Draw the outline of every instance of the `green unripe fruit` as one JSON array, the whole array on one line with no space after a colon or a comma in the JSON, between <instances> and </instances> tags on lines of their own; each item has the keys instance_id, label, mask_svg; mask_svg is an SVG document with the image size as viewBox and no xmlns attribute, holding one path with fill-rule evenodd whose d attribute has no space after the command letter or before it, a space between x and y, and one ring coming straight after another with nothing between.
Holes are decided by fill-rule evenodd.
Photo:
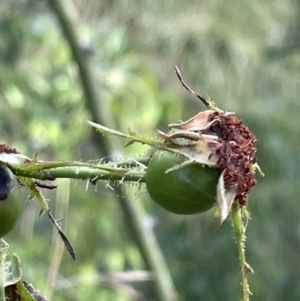
<instances>
[{"instance_id":1,"label":"green unripe fruit","mask_svg":"<svg viewBox=\"0 0 300 301\"><path fill-rule=\"evenodd\" d=\"M12 172L4 163L0 162L0 238L4 236L9 232L10 232L16 222L21 214L23 206L23 203L19 184L17 180Z\"/></svg>"},{"instance_id":2,"label":"green unripe fruit","mask_svg":"<svg viewBox=\"0 0 300 301\"><path fill-rule=\"evenodd\" d=\"M146 174L146 183L148 192L153 200L167 210L174 213L186 215L204 212L213 207L216 203L216 188L219 178L219 174L212 168L202 166L198 164L189 165L173 171L166 173L167 170L177 165L182 163L184 159L174 154L164 151L156 151L151 158L149 162Z\"/></svg>"}]
</instances>

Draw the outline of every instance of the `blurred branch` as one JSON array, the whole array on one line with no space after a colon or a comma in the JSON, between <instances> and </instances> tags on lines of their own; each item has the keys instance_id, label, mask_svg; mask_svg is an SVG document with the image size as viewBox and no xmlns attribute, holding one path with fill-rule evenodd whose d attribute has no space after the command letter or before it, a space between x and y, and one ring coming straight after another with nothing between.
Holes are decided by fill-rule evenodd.
<instances>
[{"instance_id":1,"label":"blurred branch","mask_svg":"<svg viewBox=\"0 0 300 301\"><path fill-rule=\"evenodd\" d=\"M130 230L133 235L142 255L147 268L154 272L155 276L155 281L156 291L160 301L165 301L176 300L176 291L173 285L171 277L167 268L162 254L152 229L144 225L144 220L145 214L144 209L140 203L125 197L120 204L126 218ZM97 108L100 101L96 90L92 72L89 63L80 46L79 39L75 30L76 26L75 22L68 15L67 7L72 7L72 3L68 1L56 0L48 0L49 5L56 16L71 50L74 60L78 66L83 89L85 94L86 107L92 116L92 120L96 123L103 124L104 114ZM98 150L105 156L110 155L111 151L107 138L97 134L94 138L97 142ZM124 195L123 191L119 189L116 194Z\"/></svg>"}]
</instances>

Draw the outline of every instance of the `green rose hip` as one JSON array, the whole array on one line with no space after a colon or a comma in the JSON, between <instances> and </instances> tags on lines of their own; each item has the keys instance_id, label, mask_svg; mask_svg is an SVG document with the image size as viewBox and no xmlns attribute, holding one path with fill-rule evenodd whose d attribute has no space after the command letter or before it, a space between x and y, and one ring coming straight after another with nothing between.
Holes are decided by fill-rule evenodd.
<instances>
[{"instance_id":1,"label":"green rose hip","mask_svg":"<svg viewBox=\"0 0 300 301\"><path fill-rule=\"evenodd\" d=\"M146 183L148 192L153 200L167 210L174 213L186 215L204 212L213 207L216 203L216 187L218 182L219 176L215 169L195 164L186 166L166 173L167 170L182 163L184 159L174 154L164 151L156 151L151 158L149 162L146 174Z\"/></svg>"},{"instance_id":2,"label":"green rose hip","mask_svg":"<svg viewBox=\"0 0 300 301\"><path fill-rule=\"evenodd\" d=\"M22 196L21 195L20 186L16 178L12 172L4 163L0 162L0 239L4 236L9 232L10 232L13 227L21 214L23 206Z\"/></svg>"}]
</instances>

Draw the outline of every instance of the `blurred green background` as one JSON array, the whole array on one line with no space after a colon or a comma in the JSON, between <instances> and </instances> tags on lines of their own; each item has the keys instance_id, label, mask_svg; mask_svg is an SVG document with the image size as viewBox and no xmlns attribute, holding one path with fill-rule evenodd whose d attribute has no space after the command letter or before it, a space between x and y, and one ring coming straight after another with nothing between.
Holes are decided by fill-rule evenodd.
<instances>
[{"instance_id":1,"label":"blurred green background","mask_svg":"<svg viewBox=\"0 0 300 301\"><path fill-rule=\"evenodd\" d=\"M37 153L41 160L83 160L98 159L109 155L114 157L143 155L145 148L135 146L123 149L123 144L113 139L105 140L87 125L86 120L98 118L107 126L124 131L128 128L149 137L157 127L165 131L169 123L187 119L205 108L195 98L182 88L174 73L174 63L179 66L186 82L199 93L211 96L223 110L236 112L258 137L258 157L260 165L266 174L251 193L248 207L252 217L247 229L247 258L256 273L248 277L252 293L251 300L300 300L300 229L298 204L300 192L299 160L300 140L300 1L258 0L230 1L128 0L62 0L68 21L80 47L77 55L67 36L62 17L59 13L58 1L14 0L2 0L0 6L0 142L9 144L30 157ZM171 214L158 207L150 200L145 188L127 184L120 189L112 190L105 182L94 187L82 181L58 180L58 191L45 192L56 218L64 218L62 226L75 247L78 259L73 263L46 215L38 218L39 206L34 202L26 202L25 209L18 225L6 238L12 249L21 257L24 278L52 300L154 300L165 301L157 291L153 278L155 274L149 272L130 226L130 217L122 207L128 195L133 203L141 204L147 213L142 216L143 224L156 238L173 281L179 300L194 301L239 300L239 271L236 248L229 219L220 227L211 210L205 214L186 217ZM76 56L80 56L87 67L87 74L92 84L93 95L88 95L82 87L82 70Z\"/></svg>"}]
</instances>

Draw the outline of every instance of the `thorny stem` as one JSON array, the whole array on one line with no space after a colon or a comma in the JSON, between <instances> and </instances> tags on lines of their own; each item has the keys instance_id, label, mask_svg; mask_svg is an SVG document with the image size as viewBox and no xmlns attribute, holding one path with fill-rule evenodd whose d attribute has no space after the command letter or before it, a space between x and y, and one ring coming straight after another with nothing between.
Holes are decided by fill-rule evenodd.
<instances>
[{"instance_id":1,"label":"thorny stem","mask_svg":"<svg viewBox=\"0 0 300 301\"><path fill-rule=\"evenodd\" d=\"M42 187L51 189L56 186L47 185L43 183L38 183L35 179L44 180L54 180L57 178L72 178L85 180L87 179L94 184L99 180L109 180L116 181L120 184L125 181L144 182L145 172L144 158L142 158L140 162L134 159L121 162L117 164L113 162L105 164L96 164L77 162L50 162L38 161L36 159L24 164L12 164L6 163L9 167L18 178L19 182L23 185L28 187L31 191L31 197L36 197L40 202L42 206L41 212L46 212L49 218L56 228L73 260L76 260L76 255L71 243L59 225L57 220L53 217L46 200L42 193L36 187ZM1 274L0 276L0 288L1 286Z\"/></svg>"},{"instance_id":2,"label":"thorny stem","mask_svg":"<svg viewBox=\"0 0 300 301\"><path fill-rule=\"evenodd\" d=\"M129 160L124 161L126 167L120 162L114 166L108 164L104 165L100 165L77 162L47 162L31 164L27 167L26 165L20 165L10 164L9 166L15 175L19 177L26 177L41 180L54 180L57 178L66 178L87 180L96 178L100 180L125 181L144 182L145 172L142 167L133 169L130 165L134 164L143 163L143 158L140 163L138 159L133 162Z\"/></svg>"},{"instance_id":3,"label":"thorny stem","mask_svg":"<svg viewBox=\"0 0 300 301\"><path fill-rule=\"evenodd\" d=\"M232 214L233 226L235 233L235 237L237 245L240 266L241 272L241 290L242 288L241 297L241 301L249 301L249 298L251 293L249 288L248 279L247 277L249 272L253 272L252 268L250 266L246 261L245 252L245 243L246 239L245 232L245 226L243 223L243 218L241 210L236 202L232 205Z\"/></svg>"}]
</instances>

